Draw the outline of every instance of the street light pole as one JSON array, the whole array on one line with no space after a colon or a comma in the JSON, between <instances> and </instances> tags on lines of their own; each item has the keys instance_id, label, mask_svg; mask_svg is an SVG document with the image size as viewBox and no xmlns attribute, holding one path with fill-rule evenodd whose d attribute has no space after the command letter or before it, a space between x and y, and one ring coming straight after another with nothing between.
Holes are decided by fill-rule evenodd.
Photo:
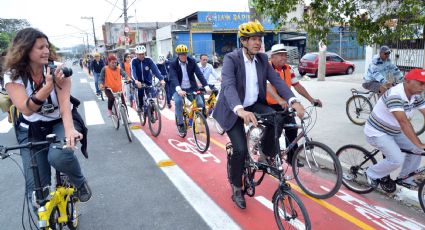
<instances>
[{"instance_id":1,"label":"street light pole","mask_svg":"<svg viewBox=\"0 0 425 230\"><path fill-rule=\"evenodd\" d=\"M97 42L95 33L94 18L92 17L81 17L81 19L88 19L90 20L91 18L92 24L93 34L94 38L95 50L97 53Z\"/></svg>"}]
</instances>

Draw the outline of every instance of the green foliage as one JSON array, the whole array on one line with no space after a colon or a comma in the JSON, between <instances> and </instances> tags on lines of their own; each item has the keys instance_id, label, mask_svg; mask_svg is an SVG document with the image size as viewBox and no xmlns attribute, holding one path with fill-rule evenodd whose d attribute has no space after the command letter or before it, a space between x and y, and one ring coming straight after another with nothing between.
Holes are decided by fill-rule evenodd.
<instances>
[{"instance_id":1,"label":"green foliage","mask_svg":"<svg viewBox=\"0 0 425 230\"><path fill-rule=\"evenodd\" d=\"M0 52L2 52L7 49L12 39L18 31L29 26L31 26L30 25L27 20L21 19L1 19L0 17Z\"/></svg>"},{"instance_id":2,"label":"green foliage","mask_svg":"<svg viewBox=\"0 0 425 230\"><path fill-rule=\"evenodd\" d=\"M277 24L279 28L289 22L296 22L299 26L299 30L303 30L308 33L310 41L326 40L327 35L332 27L337 26L350 26L352 30L357 32L357 39L360 44L382 44L387 41L409 38L414 38L423 37L423 28L425 24L425 0L312 0L310 5L306 7L301 20L294 18L289 18L288 14L296 8L297 4L305 5L304 0L253 0L256 10L260 13L266 16L270 16L273 22Z\"/></svg>"}]
</instances>

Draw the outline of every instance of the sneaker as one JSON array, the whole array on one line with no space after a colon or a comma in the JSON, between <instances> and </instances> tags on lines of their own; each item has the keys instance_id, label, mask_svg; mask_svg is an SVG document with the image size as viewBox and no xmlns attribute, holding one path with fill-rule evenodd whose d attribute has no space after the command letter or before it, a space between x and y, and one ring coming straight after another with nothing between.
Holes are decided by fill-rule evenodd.
<instances>
[{"instance_id":1,"label":"sneaker","mask_svg":"<svg viewBox=\"0 0 425 230\"><path fill-rule=\"evenodd\" d=\"M184 125L178 125L178 132L181 134L186 134L186 129Z\"/></svg>"},{"instance_id":2,"label":"sneaker","mask_svg":"<svg viewBox=\"0 0 425 230\"><path fill-rule=\"evenodd\" d=\"M108 108L107 112L107 116L110 117L112 116L112 110L109 110Z\"/></svg>"},{"instance_id":3,"label":"sneaker","mask_svg":"<svg viewBox=\"0 0 425 230\"><path fill-rule=\"evenodd\" d=\"M376 189L378 187L379 183L379 179L373 179L368 176L366 172L365 176L366 175L367 182L369 185L370 186L374 189Z\"/></svg>"},{"instance_id":4,"label":"sneaker","mask_svg":"<svg viewBox=\"0 0 425 230\"><path fill-rule=\"evenodd\" d=\"M409 189L414 190L418 188L418 184L416 183L415 182L415 181L407 179L403 180L402 180L398 178L397 177L396 182L397 184L401 186L405 187Z\"/></svg>"},{"instance_id":5,"label":"sneaker","mask_svg":"<svg viewBox=\"0 0 425 230\"><path fill-rule=\"evenodd\" d=\"M86 202L91 199L92 193L92 192L86 180L77 190L77 192L76 190L77 196L80 202Z\"/></svg>"}]
</instances>

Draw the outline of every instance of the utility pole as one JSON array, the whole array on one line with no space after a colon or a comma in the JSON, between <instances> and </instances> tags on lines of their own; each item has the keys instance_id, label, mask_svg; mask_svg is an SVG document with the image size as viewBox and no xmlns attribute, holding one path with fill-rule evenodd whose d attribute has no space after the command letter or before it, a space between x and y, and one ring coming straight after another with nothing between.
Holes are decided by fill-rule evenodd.
<instances>
[{"instance_id":1,"label":"utility pole","mask_svg":"<svg viewBox=\"0 0 425 230\"><path fill-rule=\"evenodd\" d=\"M88 19L90 20L91 18L93 32L94 40L95 48L96 53L97 51L97 42L95 33L94 18L92 17L81 17L81 19Z\"/></svg>"},{"instance_id":2,"label":"utility pole","mask_svg":"<svg viewBox=\"0 0 425 230\"><path fill-rule=\"evenodd\" d=\"M123 0L123 7L124 23L124 27L125 43L125 52L128 53L129 51L128 47L129 43L128 41L129 41L128 35L129 31L128 23L127 10L127 0Z\"/></svg>"}]
</instances>

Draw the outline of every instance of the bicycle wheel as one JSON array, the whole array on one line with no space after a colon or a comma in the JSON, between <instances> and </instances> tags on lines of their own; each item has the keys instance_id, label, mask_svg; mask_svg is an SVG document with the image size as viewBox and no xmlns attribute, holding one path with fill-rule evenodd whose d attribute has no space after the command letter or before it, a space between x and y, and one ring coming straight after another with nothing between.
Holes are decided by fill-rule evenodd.
<instances>
[{"instance_id":1,"label":"bicycle wheel","mask_svg":"<svg viewBox=\"0 0 425 230\"><path fill-rule=\"evenodd\" d=\"M415 131L416 135L421 135L425 130L425 118L422 113L418 110L414 110L412 118L411 117L410 121Z\"/></svg>"},{"instance_id":2,"label":"bicycle wheel","mask_svg":"<svg viewBox=\"0 0 425 230\"><path fill-rule=\"evenodd\" d=\"M160 110L163 110L166 106L167 103L166 98L166 94L165 89L164 87L160 87L157 89L157 93L156 97L158 102L158 106Z\"/></svg>"},{"instance_id":3,"label":"bicycle wheel","mask_svg":"<svg viewBox=\"0 0 425 230\"><path fill-rule=\"evenodd\" d=\"M349 119L355 124L360 126L364 125L369 116L369 115L372 111L373 107L370 101L365 97L361 95L355 95L349 98L349 99L346 103L346 113Z\"/></svg>"},{"instance_id":4,"label":"bicycle wheel","mask_svg":"<svg viewBox=\"0 0 425 230\"><path fill-rule=\"evenodd\" d=\"M60 216L60 214L59 210L57 206L55 206L50 214L49 219L49 229L54 230L62 230L63 228L62 224L60 224L58 220Z\"/></svg>"},{"instance_id":5,"label":"bicycle wheel","mask_svg":"<svg viewBox=\"0 0 425 230\"><path fill-rule=\"evenodd\" d=\"M292 161L293 174L300 188L309 195L318 199L324 199L329 198L336 194L340 188L342 183L342 171L340 162L333 151L329 147L322 143L313 141L310 141L299 147L294 154ZM298 167L298 160L305 165L301 167Z\"/></svg>"},{"instance_id":6,"label":"bicycle wheel","mask_svg":"<svg viewBox=\"0 0 425 230\"><path fill-rule=\"evenodd\" d=\"M199 151L204 154L208 149L210 142L210 136L209 129L208 125L204 116L201 112L195 112L193 117L192 128L194 139Z\"/></svg>"},{"instance_id":7,"label":"bicycle wheel","mask_svg":"<svg viewBox=\"0 0 425 230\"><path fill-rule=\"evenodd\" d=\"M419 185L418 192L418 196L420 205L424 213L425 211L425 180Z\"/></svg>"},{"instance_id":8,"label":"bicycle wheel","mask_svg":"<svg viewBox=\"0 0 425 230\"><path fill-rule=\"evenodd\" d=\"M369 186L367 182L366 173L367 168L372 165L377 163L376 159L372 156L370 154L367 150L360 146L354 145L345 145L339 149L336 153L341 163L343 172L343 178L342 183L350 190L357 193L362 194L368 193L373 191L373 188Z\"/></svg>"},{"instance_id":9,"label":"bicycle wheel","mask_svg":"<svg viewBox=\"0 0 425 230\"><path fill-rule=\"evenodd\" d=\"M128 115L126 105L121 104L121 109L120 109L122 121L123 126L125 129L126 134L128 138L129 142L132 142L132 134L130 128L128 119Z\"/></svg>"},{"instance_id":10,"label":"bicycle wheel","mask_svg":"<svg viewBox=\"0 0 425 230\"><path fill-rule=\"evenodd\" d=\"M112 107L112 111L111 118L113 124L117 131L119 129L120 123L120 119L119 115L116 101L115 101Z\"/></svg>"},{"instance_id":11,"label":"bicycle wheel","mask_svg":"<svg viewBox=\"0 0 425 230\"><path fill-rule=\"evenodd\" d=\"M152 100L151 102L150 100L150 105L148 107L148 117L149 127L151 134L155 137L156 137L160 134L161 128L161 115L158 106L154 100Z\"/></svg>"},{"instance_id":12,"label":"bicycle wheel","mask_svg":"<svg viewBox=\"0 0 425 230\"><path fill-rule=\"evenodd\" d=\"M277 189L273 196L273 208L275 220L279 229L307 229L307 230L311 229L311 222L307 211L304 205L298 196L296 196L293 192L289 190Z\"/></svg>"},{"instance_id":13,"label":"bicycle wheel","mask_svg":"<svg viewBox=\"0 0 425 230\"><path fill-rule=\"evenodd\" d=\"M225 132L224 129L222 129L219 123L214 119L213 118L214 122L214 123L217 133L221 135L224 135Z\"/></svg>"},{"instance_id":14,"label":"bicycle wheel","mask_svg":"<svg viewBox=\"0 0 425 230\"><path fill-rule=\"evenodd\" d=\"M73 195L71 195L67 203L67 212L68 220L66 224L70 230L76 230L78 227L78 220L79 216L78 213L77 202L72 201L74 200L74 199Z\"/></svg>"}]
</instances>

